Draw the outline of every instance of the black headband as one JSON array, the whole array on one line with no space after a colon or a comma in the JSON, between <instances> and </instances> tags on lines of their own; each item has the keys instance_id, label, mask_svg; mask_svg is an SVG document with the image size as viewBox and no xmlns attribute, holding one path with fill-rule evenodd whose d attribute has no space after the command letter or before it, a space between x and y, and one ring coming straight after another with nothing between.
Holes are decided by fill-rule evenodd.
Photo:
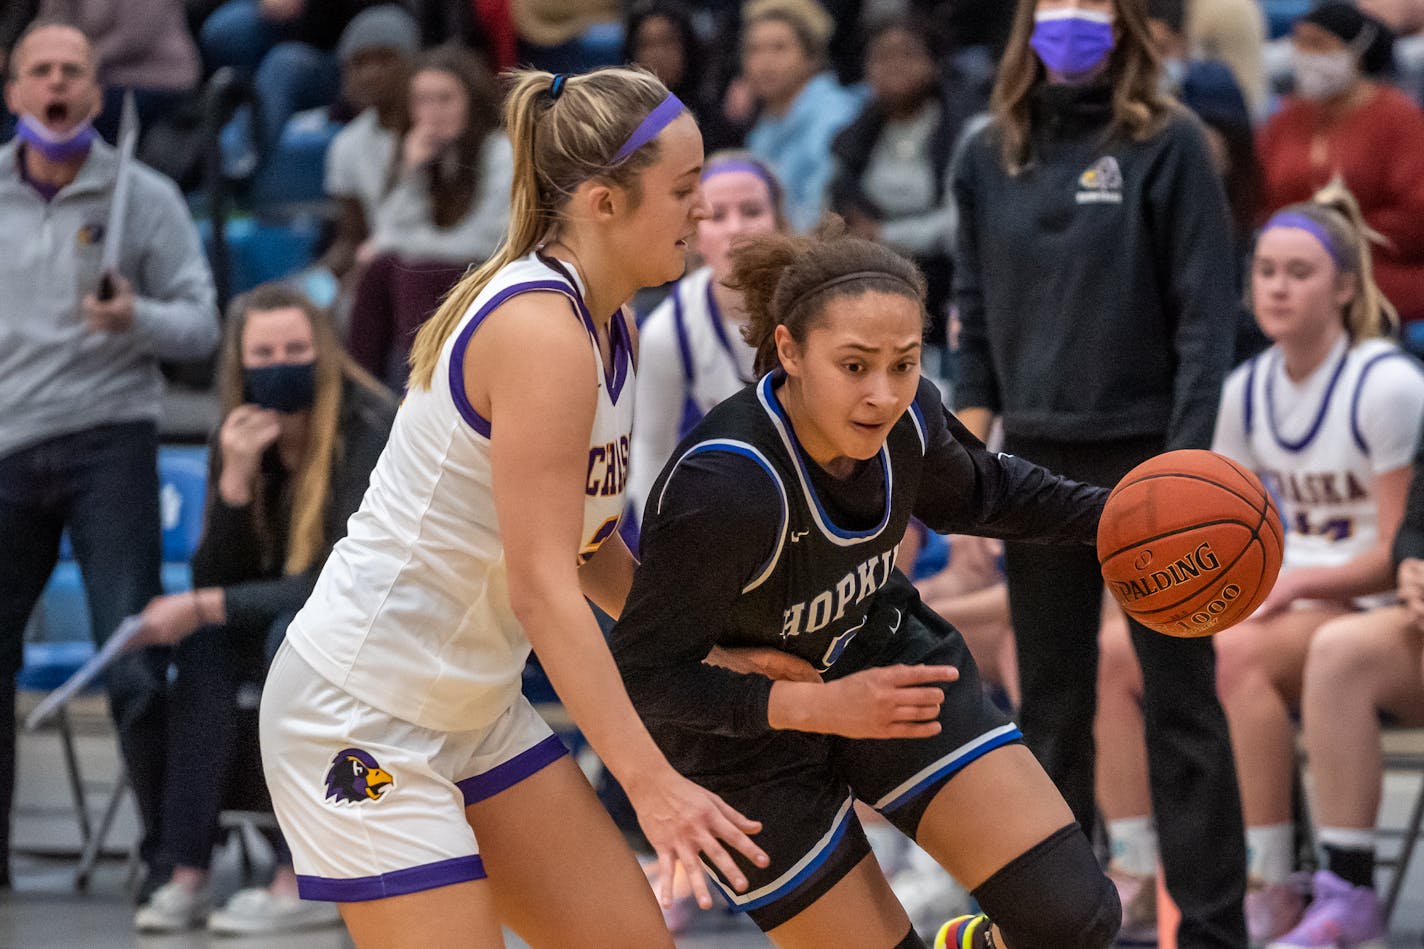
<instances>
[{"instance_id":1,"label":"black headband","mask_svg":"<svg viewBox=\"0 0 1424 949\"><path fill-rule=\"evenodd\" d=\"M901 276L883 271L856 271L831 278L804 291L789 305L785 312L789 314L813 297L824 291L845 283L862 279L879 279L891 281L903 285L917 300L920 295L915 285Z\"/></svg>"}]
</instances>

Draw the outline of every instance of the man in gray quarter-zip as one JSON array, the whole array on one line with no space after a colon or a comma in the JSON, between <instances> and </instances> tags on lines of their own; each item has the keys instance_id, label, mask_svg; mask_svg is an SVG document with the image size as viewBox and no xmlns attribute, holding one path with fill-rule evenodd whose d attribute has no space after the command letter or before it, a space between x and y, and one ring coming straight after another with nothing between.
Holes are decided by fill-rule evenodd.
<instances>
[{"instance_id":1,"label":"man in gray quarter-zip","mask_svg":"<svg viewBox=\"0 0 1424 949\"><path fill-rule=\"evenodd\" d=\"M160 526L157 472L157 428L163 384L157 360L194 360L210 355L218 341L213 284L195 228L176 186L149 169L132 164L124 220L110 221L119 164L117 153L94 134L91 123L101 103L92 50L81 32L69 26L46 20L29 26L12 51L5 91L7 107L20 118L16 137L0 148L0 889L8 883L9 815L14 783L14 687L27 619L56 562L65 528L83 575L94 633L101 640L160 592ZM156 812L163 771L163 692L166 658L150 650L120 659L106 673L112 711L143 821L145 859L157 837ZM106 241L120 241L121 253L102 294L100 263Z\"/></svg>"}]
</instances>

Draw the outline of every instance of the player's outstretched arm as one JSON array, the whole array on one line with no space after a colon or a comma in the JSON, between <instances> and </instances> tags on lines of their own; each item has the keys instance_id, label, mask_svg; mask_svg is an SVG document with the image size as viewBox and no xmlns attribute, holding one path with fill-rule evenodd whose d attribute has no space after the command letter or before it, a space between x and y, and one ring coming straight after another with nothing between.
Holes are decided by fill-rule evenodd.
<instances>
[{"instance_id":1,"label":"player's outstretched arm","mask_svg":"<svg viewBox=\"0 0 1424 949\"><path fill-rule=\"evenodd\" d=\"M657 852L669 890L660 895L669 902L674 861L686 866L701 905L712 905L698 855L705 854L739 890L747 883L725 848L724 842L762 866L768 858L748 837L760 829L713 794L677 774L654 743L632 707L605 641L580 591L576 554L587 540L581 537L589 436L596 408L597 389L587 336L561 297L526 293L492 313L466 353L465 376L470 403L491 421L492 489L506 557L511 604L560 697L596 751L628 792L648 839ZM529 353L538 353L538 373L529 372Z\"/></svg>"}]
</instances>

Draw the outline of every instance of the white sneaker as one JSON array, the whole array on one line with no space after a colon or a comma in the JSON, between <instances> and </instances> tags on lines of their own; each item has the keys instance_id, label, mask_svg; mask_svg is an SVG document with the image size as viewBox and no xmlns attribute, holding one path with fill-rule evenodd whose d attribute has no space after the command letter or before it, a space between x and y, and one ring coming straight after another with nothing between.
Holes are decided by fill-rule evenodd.
<instances>
[{"instance_id":1,"label":"white sneaker","mask_svg":"<svg viewBox=\"0 0 1424 949\"><path fill-rule=\"evenodd\" d=\"M211 913L208 919L208 930L213 933L236 935L276 933L336 925L341 921L336 903L303 900L293 897L275 895L265 888L245 888L235 893L224 907Z\"/></svg>"},{"instance_id":2,"label":"white sneaker","mask_svg":"<svg viewBox=\"0 0 1424 949\"><path fill-rule=\"evenodd\" d=\"M905 864L889 881L893 892L904 908L917 933L934 933L946 918L969 912L970 895L931 857L918 847L912 847Z\"/></svg>"},{"instance_id":3,"label":"white sneaker","mask_svg":"<svg viewBox=\"0 0 1424 949\"><path fill-rule=\"evenodd\" d=\"M169 882L153 892L148 902L138 909L134 918L134 925L139 932L160 933L180 932L200 926L211 908L210 894L206 887L196 891L190 889L177 882Z\"/></svg>"}]
</instances>

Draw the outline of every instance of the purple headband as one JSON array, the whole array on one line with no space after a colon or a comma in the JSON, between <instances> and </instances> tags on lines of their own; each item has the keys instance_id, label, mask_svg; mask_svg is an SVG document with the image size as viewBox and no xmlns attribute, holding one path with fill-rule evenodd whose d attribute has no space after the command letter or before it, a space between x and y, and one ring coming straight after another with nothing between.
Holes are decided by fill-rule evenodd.
<instances>
[{"instance_id":1,"label":"purple headband","mask_svg":"<svg viewBox=\"0 0 1424 949\"><path fill-rule=\"evenodd\" d=\"M778 183L766 168L756 162L740 159L724 159L713 162L705 168L701 177L704 182L719 174L740 172L752 174L763 182L767 187L774 204L780 201L780 188Z\"/></svg>"},{"instance_id":2,"label":"purple headband","mask_svg":"<svg viewBox=\"0 0 1424 949\"><path fill-rule=\"evenodd\" d=\"M620 148L613 158L610 164L615 165L620 163L641 147L655 138L668 125L686 110L685 106L674 94L669 93L665 99L649 113Z\"/></svg>"},{"instance_id":3,"label":"purple headband","mask_svg":"<svg viewBox=\"0 0 1424 949\"><path fill-rule=\"evenodd\" d=\"M1303 213L1286 211L1272 216L1263 228L1261 233L1276 228L1290 228L1303 230L1312 235L1324 248L1339 268L1345 268L1345 263L1327 229L1317 221Z\"/></svg>"}]
</instances>

